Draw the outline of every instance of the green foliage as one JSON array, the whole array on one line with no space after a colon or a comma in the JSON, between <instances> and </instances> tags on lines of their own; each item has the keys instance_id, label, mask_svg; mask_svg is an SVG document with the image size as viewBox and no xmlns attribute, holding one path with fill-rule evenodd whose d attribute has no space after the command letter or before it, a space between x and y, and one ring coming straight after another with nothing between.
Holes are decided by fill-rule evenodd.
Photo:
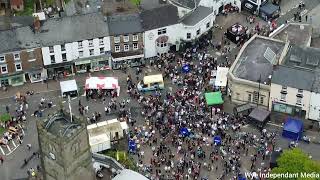
<instances>
[{"instance_id":1,"label":"green foliage","mask_svg":"<svg viewBox=\"0 0 320 180\"><path fill-rule=\"evenodd\" d=\"M141 2L141 0L130 0L132 4L134 4L136 6L140 6Z\"/></svg>"},{"instance_id":2,"label":"green foliage","mask_svg":"<svg viewBox=\"0 0 320 180\"><path fill-rule=\"evenodd\" d=\"M112 150L108 150L103 153L103 154L107 156L111 157L117 160L117 161L128 169L130 169L135 171L139 170L138 169L134 160L131 156L126 153L128 152L122 151L117 151ZM118 152L118 156L117 153L117 152Z\"/></svg>"},{"instance_id":3,"label":"green foliage","mask_svg":"<svg viewBox=\"0 0 320 180\"><path fill-rule=\"evenodd\" d=\"M289 150L285 150L281 155L279 159L277 160L278 166L272 170L272 173L277 173L275 174L282 173L305 173L320 172L320 163L309 158L307 154L304 153L301 149L295 148L296 149ZM297 178L297 180L301 180L306 178ZM286 179L284 178L278 178L281 179Z\"/></svg>"},{"instance_id":4,"label":"green foliage","mask_svg":"<svg viewBox=\"0 0 320 180\"><path fill-rule=\"evenodd\" d=\"M15 12L16 15L21 16L31 16L34 12L34 6L35 0L25 0L24 3L24 10L20 12Z\"/></svg>"},{"instance_id":5,"label":"green foliage","mask_svg":"<svg viewBox=\"0 0 320 180\"><path fill-rule=\"evenodd\" d=\"M2 122L6 122L10 120L11 118L10 114L6 113L4 115L3 113L0 117L0 119Z\"/></svg>"},{"instance_id":6,"label":"green foliage","mask_svg":"<svg viewBox=\"0 0 320 180\"><path fill-rule=\"evenodd\" d=\"M5 131L6 130L2 127L0 127L0 136L2 136Z\"/></svg>"}]
</instances>

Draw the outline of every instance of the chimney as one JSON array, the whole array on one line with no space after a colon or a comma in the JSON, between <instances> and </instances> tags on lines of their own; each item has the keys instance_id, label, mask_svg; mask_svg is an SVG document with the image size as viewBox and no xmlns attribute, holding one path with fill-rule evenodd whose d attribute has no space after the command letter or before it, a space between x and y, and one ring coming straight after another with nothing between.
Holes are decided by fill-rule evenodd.
<instances>
[{"instance_id":1,"label":"chimney","mask_svg":"<svg viewBox=\"0 0 320 180\"><path fill-rule=\"evenodd\" d=\"M36 16L34 20L33 27L34 25L34 30L35 32L39 32L40 30L41 24L38 16Z\"/></svg>"}]
</instances>

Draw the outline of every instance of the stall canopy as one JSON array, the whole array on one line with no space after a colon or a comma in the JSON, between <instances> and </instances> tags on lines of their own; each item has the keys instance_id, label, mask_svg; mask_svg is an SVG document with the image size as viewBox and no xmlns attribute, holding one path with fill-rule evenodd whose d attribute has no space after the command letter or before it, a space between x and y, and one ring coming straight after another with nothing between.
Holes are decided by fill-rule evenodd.
<instances>
[{"instance_id":1,"label":"stall canopy","mask_svg":"<svg viewBox=\"0 0 320 180\"><path fill-rule=\"evenodd\" d=\"M222 98L222 94L219 90L218 92L215 92L205 93L205 97L207 105L209 106L220 105L224 103L223 99Z\"/></svg>"},{"instance_id":2,"label":"stall canopy","mask_svg":"<svg viewBox=\"0 0 320 180\"><path fill-rule=\"evenodd\" d=\"M265 124L269 119L270 113L268 110L256 107L257 108L253 109L249 115L249 118L252 120L257 122L261 124Z\"/></svg>"},{"instance_id":3,"label":"stall canopy","mask_svg":"<svg viewBox=\"0 0 320 180\"><path fill-rule=\"evenodd\" d=\"M145 76L143 80L144 82L144 84L149 84L157 82L163 82L163 78L162 74L157 74L159 75L153 75Z\"/></svg>"},{"instance_id":4,"label":"stall canopy","mask_svg":"<svg viewBox=\"0 0 320 180\"><path fill-rule=\"evenodd\" d=\"M217 67L217 73L215 82L215 86L224 87L226 87L227 83L227 76L229 69L230 68L222 67Z\"/></svg>"},{"instance_id":5,"label":"stall canopy","mask_svg":"<svg viewBox=\"0 0 320 180\"><path fill-rule=\"evenodd\" d=\"M116 89L117 91L118 97L120 93L120 87L118 81L119 80L115 77L90 77L86 79L85 89L101 89L105 90Z\"/></svg>"},{"instance_id":6,"label":"stall canopy","mask_svg":"<svg viewBox=\"0 0 320 180\"><path fill-rule=\"evenodd\" d=\"M288 138L295 140L302 138L303 128L303 124L301 120L294 119L292 118L288 118L285 124L284 124L282 136Z\"/></svg>"},{"instance_id":7,"label":"stall canopy","mask_svg":"<svg viewBox=\"0 0 320 180\"><path fill-rule=\"evenodd\" d=\"M60 84L62 97L64 94L65 93L78 91L78 87L76 81L77 80L70 80L66 81L61 81Z\"/></svg>"}]
</instances>

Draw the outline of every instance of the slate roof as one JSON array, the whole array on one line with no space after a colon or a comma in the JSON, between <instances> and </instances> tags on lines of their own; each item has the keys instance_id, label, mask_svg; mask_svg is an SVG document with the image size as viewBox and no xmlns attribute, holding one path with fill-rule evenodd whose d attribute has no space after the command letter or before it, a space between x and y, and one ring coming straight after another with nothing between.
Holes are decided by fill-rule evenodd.
<instances>
[{"instance_id":1,"label":"slate roof","mask_svg":"<svg viewBox=\"0 0 320 180\"><path fill-rule=\"evenodd\" d=\"M30 26L23 26L25 27L21 27L13 29L2 31L0 31L0 53L4 53L16 51L38 47L41 47L40 42L40 41L35 35L33 31Z\"/></svg>"},{"instance_id":2,"label":"slate roof","mask_svg":"<svg viewBox=\"0 0 320 180\"><path fill-rule=\"evenodd\" d=\"M140 18L138 14L132 14L130 15L120 15L108 16L108 22L110 35L117 35L132 34L142 32L142 27Z\"/></svg>"},{"instance_id":3,"label":"slate roof","mask_svg":"<svg viewBox=\"0 0 320 180\"><path fill-rule=\"evenodd\" d=\"M26 26L31 26L33 24L34 18L35 17L29 16L15 16L11 17L5 16L0 16L0 31L4 30L8 30L14 28Z\"/></svg>"},{"instance_id":4,"label":"slate roof","mask_svg":"<svg viewBox=\"0 0 320 180\"><path fill-rule=\"evenodd\" d=\"M243 47L244 49L240 56L236 62L232 71L233 75L238 78L254 82L258 82L261 75L261 83L265 84L269 84L270 82L269 76L272 75L273 70L273 66L278 62L283 51L285 46L285 42L280 42L272 39L264 38L255 35L253 40L249 40L248 45ZM266 52L267 48L271 49L276 55L275 62L272 63L264 57L264 53Z\"/></svg>"},{"instance_id":5,"label":"slate roof","mask_svg":"<svg viewBox=\"0 0 320 180\"><path fill-rule=\"evenodd\" d=\"M63 44L83 40L109 36L108 24L102 14L98 13L92 13L90 14L70 16L60 18L50 19L43 23L41 27L40 33L37 34L40 38L43 46L50 46L59 44Z\"/></svg>"},{"instance_id":6,"label":"slate roof","mask_svg":"<svg viewBox=\"0 0 320 180\"><path fill-rule=\"evenodd\" d=\"M193 26L195 25L208 16L213 13L213 12L212 8L202 6L198 6L197 8L185 17L182 21L182 23L189 26Z\"/></svg>"},{"instance_id":7,"label":"slate roof","mask_svg":"<svg viewBox=\"0 0 320 180\"><path fill-rule=\"evenodd\" d=\"M311 91L312 89L313 83L315 79L315 76L313 71L300 68L291 67L283 66L279 65L273 73L271 82L277 84L284 86L292 87L293 88L306 90Z\"/></svg>"},{"instance_id":8,"label":"slate roof","mask_svg":"<svg viewBox=\"0 0 320 180\"><path fill-rule=\"evenodd\" d=\"M147 10L143 11L140 15L142 22L142 26L145 31L148 30L156 29L162 27L168 26L170 25L177 24L179 21L178 11L177 7L176 7L172 5L168 5L160 7L151 10Z\"/></svg>"},{"instance_id":9,"label":"slate roof","mask_svg":"<svg viewBox=\"0 0 320 180\"><path fill-rule=\"evenodd\" d=\"M190 9L193 9L198 6L201 0L170 0L172 3L178 6Z\"/></svg>"}]
</instances>

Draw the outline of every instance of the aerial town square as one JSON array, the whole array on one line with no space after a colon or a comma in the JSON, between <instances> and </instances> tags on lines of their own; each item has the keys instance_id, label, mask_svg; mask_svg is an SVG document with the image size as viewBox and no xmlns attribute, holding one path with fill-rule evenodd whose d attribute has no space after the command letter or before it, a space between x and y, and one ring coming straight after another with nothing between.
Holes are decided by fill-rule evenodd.
<instances>
[{"instance_id":1,"label":"aerial town square","mask_svg":"<svg viewBox=\"0 0 320 180\"><path fill-rule=\"evenodd\" d=\"M320 0L21 0L0 0L0 180L204 180L260 180L267 179L320 180Z\"/></svg>"}]
</instances>

